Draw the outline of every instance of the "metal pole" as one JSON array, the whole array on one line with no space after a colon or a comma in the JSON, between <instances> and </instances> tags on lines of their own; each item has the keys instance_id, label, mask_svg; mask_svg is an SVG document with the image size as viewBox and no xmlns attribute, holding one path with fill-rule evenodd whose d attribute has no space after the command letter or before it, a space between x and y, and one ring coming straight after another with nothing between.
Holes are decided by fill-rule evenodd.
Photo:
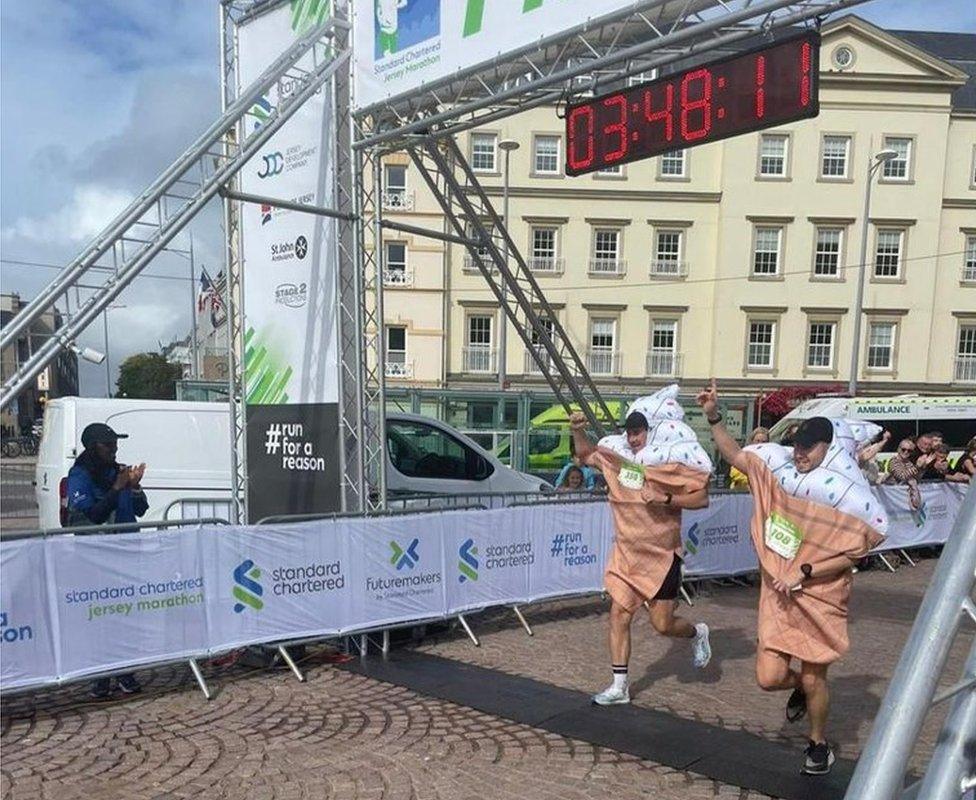
<instances>
[{"instance_id":1,"label":"metal pole","mask_svg":"<svg viewBox=\"0 0 976 800\"><path fill-rule=\"evenodd\" d=\"M859 345L861 326L861 312L863 305L864 279L869 223L870 198L874 171L881 162L875 162L873 156L869 156L867 179L865 194L862 233L858 266L858 278L856 298L854 309L854 324L852 350L848 392L851 397L856 396L859 353Z\"/></svg>"},{"instance_id":2,"label":"metal pole","mask_svg":"<svg viewBox=\"0 0 976 800\"><path fill-rule=\"evenodd\" d=\"M109 352L109 341L107 315L109 307L106 307L103 311L103 330L106 374L106 398L111 398L111 364Z\"/></svg>"},{"instance_id":3,"label":"metal pole","mask_svg":"<svg viewBox=\"0 0 976 800\"><path fill-rule=\"evenodd\" d=\"M498 386L501 391L506 390L507 376L507 331L508 321L505 307L507 303L507 287L503 282L502 287L502 305L499 316ZM505 163L503 185L503 219L505 227L510 227L509 210L509 181L510 149L505 148ZM509 258L509 250L506 238L503 249L503 257L507 267Z\"/></svg>"},{"instance_id":4,"label":"metal pole","mask_svg":"<svg viewBox=\"0 0 976 800\"><path fill-rule=\"evenodd\" d=\"M189 252L191 304L192 340L192 375L195 380L199 380L198 337L196 300L195 293L195 268L192 231L189 236L190 240Z\"/></svg>"},{"instance_id":5,"label":"metal pole","mask_svg":"<svg viewBox=\"0 0 976 800\"><path fill-rule=\"evenodd\" d=\"M976 567L976 490L970 487L926 593L874 723L870 737L861 754L845 796L846 800L892 800L901 791L907 763L929 708L964 608L973 586Z\"/></svg>"}]
</instances>

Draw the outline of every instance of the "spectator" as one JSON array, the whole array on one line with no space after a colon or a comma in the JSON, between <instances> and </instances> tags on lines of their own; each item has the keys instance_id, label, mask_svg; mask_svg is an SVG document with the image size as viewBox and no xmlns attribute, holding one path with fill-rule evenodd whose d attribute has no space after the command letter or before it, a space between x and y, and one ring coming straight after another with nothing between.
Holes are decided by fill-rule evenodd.
<instances>
[{"instance_id":1,"label":"spectator","mask_svg":"<svg viewBox=\"0 0 976 800\"><path fill-rule=\"evenodd\" d=\"M970 480L976 473L976 437L972 437L966 445L964 452L957 462L956 468L959 473L967 475Z\"/></svg>"},{"instance_id":2,"label":"spectator","mask_svg":"<svg viewBox=\"0 0 976 800\"><path fill-rule=\"evenodd\" d=\"M116 463L118 438L127 438L127 434L119 434L106 424L93 422L83 430L81 440L84 450L76 459L69 472L67 482L68 506L68 525L103 525L134 522L148 511L148 502L140 484L145 471L145 463L130 467ZM142 689L132 673L117 676L117 684L124 694L138 693ZM99 700L111 695L111 678L102 678L94 681L90 694Z\"/></svg>"},{"instance_id":3,"label":"spectator","mask_svg":"<svg viewBox=\"0 0 976 800\"><path fill-rule=\"evenodd\" d=\"M941 432L937 431L930 431L920 435L916 438L916 442L918 451L916 455L916 464L919 470L920 474L925 472L933 464L937 457L936 451L936 447L942 443L943 436Z\"/></svg>"},{"instance_id":4,"label":"spectator","mask_svg":"<svg viewBox=\"0 0 976 800\"><path fill-rule=\"evenodd\" d=\"M969 483L969 475L951 466L949 462L949 455L950 451L948 445L940 444L934 450L935 459L930 467L921 474L921 480L940 480L952 482Z\"/></svg>"},{"instance_id":5,"label":"spectator","mask_svg":"<svg viewBox=\"0 0 976 800\"><path fill-rule=\"evenodd\" d=\"M890 459L888 466L888 473L884 483L903 485L908 486L909 500L912 508L917 510L921 505L921 496L918 488L919 470L916 462L917 456L917 448L913 439L907 438L900 442L895 456Z\"/></svg>"},{"instance_id":6,"label":"spectator","mask_svg":"<svg viewBox=\"0 0 976 800\"><path fill-rule=\"evenodd\" d=\"M575 465L570 465L563 471L564 479L556 487L558 492L577 492L586 490L584 473L582 468Z\"/></svg>"},{"instance_id":7,"label":"spectator","mask_svg":"<svg viewBox=\"0 0 976 800\"><path fill-rule=\"evenodd\" d=\"M734 466L731 466L729 473L729 488L734 491L749 491L748 477ZM763 427L756 427L749 436L747 444L755 444L766 443L770 440L768 428Z\"/></svg>"},{"instance_id":8,"label":"spectator","mask_svg":"<svg viewBox=\"0 0 976 800\"><path fill-rule=\"evenodd\" d=\"M583 478L585 489L590 490L594 489L596 485L596 471L592 468L582 463L580 458L576 455L575 444L572 438L570 440L570 459L561 470L555 482L555 486L558 488L565 486L569 471L574 467L581 471Z\"/></svg>"},{"instance_id":9,"label":"spectator","mask_svg":"<svg viewBox=\"0 0 976 800\"><path fill-rule=\"evenodd\" d=\"M857 451L857 455L858 463L865 478L872 485L878 485L882 480L881 472L876 457L883 449L891 437L890 431L883 431L878 441L866 445Z\"/></svg>"}]
</instances>

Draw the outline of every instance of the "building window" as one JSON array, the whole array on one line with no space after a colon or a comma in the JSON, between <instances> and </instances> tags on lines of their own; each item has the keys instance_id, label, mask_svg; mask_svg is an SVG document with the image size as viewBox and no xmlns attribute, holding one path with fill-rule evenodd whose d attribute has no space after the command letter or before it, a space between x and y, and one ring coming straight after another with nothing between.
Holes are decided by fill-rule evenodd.
<instances>
[{"instance_id":1,"label":"building window","mask_svg":"<svg viewBox=\"0 0 976 800\"><path fill-rule=\"evenodd\" d=\"M534 172L540 174L560 174L560 136L540 135L534 138Z\"/></svg>"},{"instance_id":2,"label":"building window","mask_svg":"<svg viewBox=\"0 0 976 800\"><path fill-rule=\"evenodd\" d=\"M389 285L407 285L408 281L407 260L407 243L401 242L387 241L385 247L384 282Z\"/></svg>"},{"instance_id":3,"label":"building window","mask_svg":"<svg viewBox=\"0 0 976 800\"><path fill-rule=\"evenodd\" d=\"M814 322L809 325L807 356L806 364L809 369L830 369L833 365L833 349L835 337L836 324L831 322Z\"/></svg>"},{"instance_id":4,"label":"building window","mask_svg":"<svg viewBox=\"0 0 976 800\"><path fill-rule=\"evenodd\" d=\"M598 229L594 229L593 244L593 253L590 266L590 271L596 273L611 273L615 274L621 271L620 252L620 231L615 229Z\"/></svg>"},{"instance_id":5,"label":"building window","mask_svg":"<svg viewBox=\"0 0 976 800\"><path fill-rule=\"evenodd\" d=\"M402 326L386 326L386 364L385 373L387 377L410 377L407 365L406 340L406 328Z\"/></svg>"},{"instance_id":6,"label":"building window","mask_svg":"<svg viewBox=\"0 0 976 800\"><path fill-rule=\"evenodd\" d=\"M660 176L668 178L684 178L686 175L686 151L682 149L667 152L661 155L660 160Z\"/></svg>"},{"instance_id":7,"label":"building window","mask_svg":"<svg viewBox=\"0 0 976 800\"><path fill-rule=\"evenodd\" d=\"M489 372L493 371L492 334L492 317L488 315L470 315L467 321L467 346L464 353L464 370L470 372Z\"/></svg>"},{"instance_id":8,"label":"building window","mask_svg":"<svg viewBox=\"0 0 976 800\"><path fill-rule=\"evenodd\" d=\"M592 374L605 375L615 374L615 336L616 320L612 318L592 318L590 328L589 370Z\"/></svg>"},{"instance_id":9,"label":"building window","mask_svg":"<svg viewBox=\"0 0 976 800\"><path fill-rule=\"evenodd\" d=\"M821 277L840 277L840 258L843 230L839 228L819 227L816 230L816 237L814 267L814 275Z\"/></svg>"},{"instance_id":10,"label":"building window","mask_svg":"<svg viewBox=\"0 0 976 800\"><path fill-rule=\"evenodd\" d=\"M541 374L544 370L547 374L551 368L551 357L548 351L542 343L539 331L534 326L531 332L531 352L527 351L525 355L525 364L524 373ZM555 328L553 320L541 315L539 321L548 338L555 344L557 340L554 332Z\"/></svg>"},{"instance_id":11,"label":"building window","mask_svg":"<svg viewBox=\"0 0 976 800\"><path fill-rule=\"evenodd\" d=\"M895 323L891 322L879 322L870 324L869 333L867 363L869 369L889 370L893 367Z\"/></svg>"},{"instance_id":12,"label":"building window","mask_svg":"<svg viewBox=\"0 0 976 800\"><path fill-rule=\"evenodd\" d=\"M597 175L612 176L621 176L623 173L623 166L619 164L608 166L597 171Z\"/></svg>"},{"instance_id":13,"label":"building window","mask_svg":"<svg viewBox=\"0 0 976 800\"><path fill-rule=\"evenodd\" d=\"M884 137L883 148L893 150L897 153L897 157L883 163L882 170L883 179L895 181L906 181L910 179L911 173L912 139L905 137Z\"/></svg>"},{"instance_id":14,"label":"building window","mask_svg":"<svg viewBox=\"0 0 976 800\"><path fill-rule=\"evenodd\" d=\"M904 232L902 230L880 229L877 233L874 272L875 278L898 278L899 276L902 253L902 245Z\"/></svg>"},{"instance_id":15,"label":"building window","mask_svg":"<svg viewBox=\"0 0 976 800\"><path fill-rule=\"evenodd\" d=\"M676 351L677 339L677 320L651 320L649 347L647 357L646 371L648 376L673 376L678 374L678 355Z\"/></svg>"},{"instance_id":16,"label":"building window","mask_svg":"<svg viewBox=\"0 0 976 800\"><path fill-rule=\"evenodd\" d=\"M955 372L955 381L976 382L976 325L969 324L960 326L959 332Z\"/></svg>"},{"instance_id":17,"label":"building window","mask_svg":"<svg viewBox=\"0 0 976 800\"><path fill-rule=\"evenodd\" d=\"M823 138L821 169L821 178L848 178L848 166L851 137L847 136L836 136L828 135Z\"/></svg>"},{"instance_id":18,"label":"building window","mask_svg":"<svg viewBox=\"0 0 976 800\"><path fill-rule=\"evenodd\" d=\"M489 247L479 241L479 244L475 246L474 250L485 264L487 268L493 272L496 271ZM464 255L463 270L471 272L479 272L478 264L475 258L466 247ZM466 237L473 240L478 240L478 235L477 228L473 225L469 223L466 227ZM494 230L493 226L487 226L489 236L494 237Z\"/></svg>"},{"instance_id":19,"label":"building window","mask_svg":"<svg viewBox=\"0 0 976 800\"><path fill-rule=\"evenodd\" d=\"M747 355L747 366L751 368L773 368L773 353L775 329L776 322L772 321L750 321L749 326L749 335Z\"/></svg>"},{"instance_id":20,"label":"building window","mask_svg":"<svg viewBox=\"0 0 976 800\"><path fill-rule=\"evenodd\" d=\"M683 232L679 230L668 230L663 229L655 231L654 240L654 255L651 265L651 275L681 275L685 274L684 264L682 260L683 246Z\"/></svg>"},{"instance_id":21,"label":"building window","mask_svg":"<svg viewBox=\"0 0 976 800\"><path fill-rule=\"evenodd\" d=\"M472 133L471 138L471 165L473 170L479 172L496 172L496 150L497 138L495 134L481 133Z\"/></svg>"},{"instance_id":22,"label":"building window","mask_svg":"<svg viewBox=\"0 0 976 800\"><path fill-rule=\"evenodd\" d=\"M557 229L553 227L532 227L531 232L532 239L531 241L530 266L532 270L543 272L554 272L559 271L559 261L557 257Z\"/></svg>"},{"instance_id":23,"label":"building window","mask_svg":"<svg viewBox=\"0 0 976 800\"><path fill-rule=\"evenodd\" d=\"M412 196L407 193L407 167L403 165L385 165L384 174L385 183L382 198L384 208L392 210L412 210Z\"/></svg>"},{"instance_id":24,"label":"building window","mask_svg":"<svg viewBox=\"0 0 976 800\"><path fill-rule=\"evenodd\" d=\"M966 236L964 258L963 281L976 281L976 235L971 234Z\"/></svg>"},{"instance_id":25,"label":"building window","mask_svg":"<svg viewBox=\"0 0 976 800\"><path fill-rule=\"evenodd\" d=\"M760 142L759 175L769 177L787 177L787 164L788 136L780 134L761 134Z\"/></svg>"},{"instance_id":26,"label":"building window","mask_svg":"<svg viewBox=\"0 0 976 800\"><path fill-rule=\"evenodd\" d=\"M780 258L780 248L782 233L782 227L759 226L755 228L754 245L753 275L770 276L777 275Z\"/></svg>"}]
</instances>

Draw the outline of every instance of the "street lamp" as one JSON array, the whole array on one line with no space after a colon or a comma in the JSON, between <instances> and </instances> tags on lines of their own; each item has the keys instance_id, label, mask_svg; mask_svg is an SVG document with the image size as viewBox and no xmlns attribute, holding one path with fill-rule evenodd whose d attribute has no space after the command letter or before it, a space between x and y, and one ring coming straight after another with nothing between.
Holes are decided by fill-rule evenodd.
<instances>
[{"instance_id":1,"label":"street lamp","mask_svg":"<svg viewBox=\"0 0 976 800\"><path fill-rule=\"evenodd\" d=\"M507 287L503 281L502 293L503 301L500 317L498 379L499 390L505 391L507 380L506 374L507 368L507 316L505 312L505 306L507 302ZM520 148L519 142L511 139L505 139L500 141L498 146L505 154L503 185L503 223L508 229L509 225L509 183L510 153ZM508 247L506 238L503 252L506 268L508 265Z\"/></svg>"},{"instance_id":2,"label":"street lamp","mask_svg":"<svg viewBox=\"0 0 976 800\"><path fill-rule=\"evenodd\" d=\"M856 298L854 309L854 324L851 363L848 392L851 397L855 396L857 387L857 377L859 357L859 345L861 326L861 312L863 303L864 277L866 262L871 190L875 171L885 163L897 157L898 153L892 149L883 149L869 159L865 193L863 222L858 271L858 280Z\"/></svg>"}]
</instances>

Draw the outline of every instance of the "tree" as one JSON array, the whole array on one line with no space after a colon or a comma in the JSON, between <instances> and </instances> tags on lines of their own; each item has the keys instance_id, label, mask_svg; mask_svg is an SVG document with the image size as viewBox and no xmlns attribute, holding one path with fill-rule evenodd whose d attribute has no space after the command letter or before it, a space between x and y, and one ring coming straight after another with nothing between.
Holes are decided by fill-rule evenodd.
<instances>
[{"instance_id":1,"label":"tree","mask_svg":"<svg viewBox=\"0 0 976 800\"><path fill-rule=\"evenodd\" d=\"M182 366L170 362L160 353L139 353L131 356L120 364L116 397L126 397L134 399L176 399L176 382L182 378Z\"/></svg>"}]
</instances>

